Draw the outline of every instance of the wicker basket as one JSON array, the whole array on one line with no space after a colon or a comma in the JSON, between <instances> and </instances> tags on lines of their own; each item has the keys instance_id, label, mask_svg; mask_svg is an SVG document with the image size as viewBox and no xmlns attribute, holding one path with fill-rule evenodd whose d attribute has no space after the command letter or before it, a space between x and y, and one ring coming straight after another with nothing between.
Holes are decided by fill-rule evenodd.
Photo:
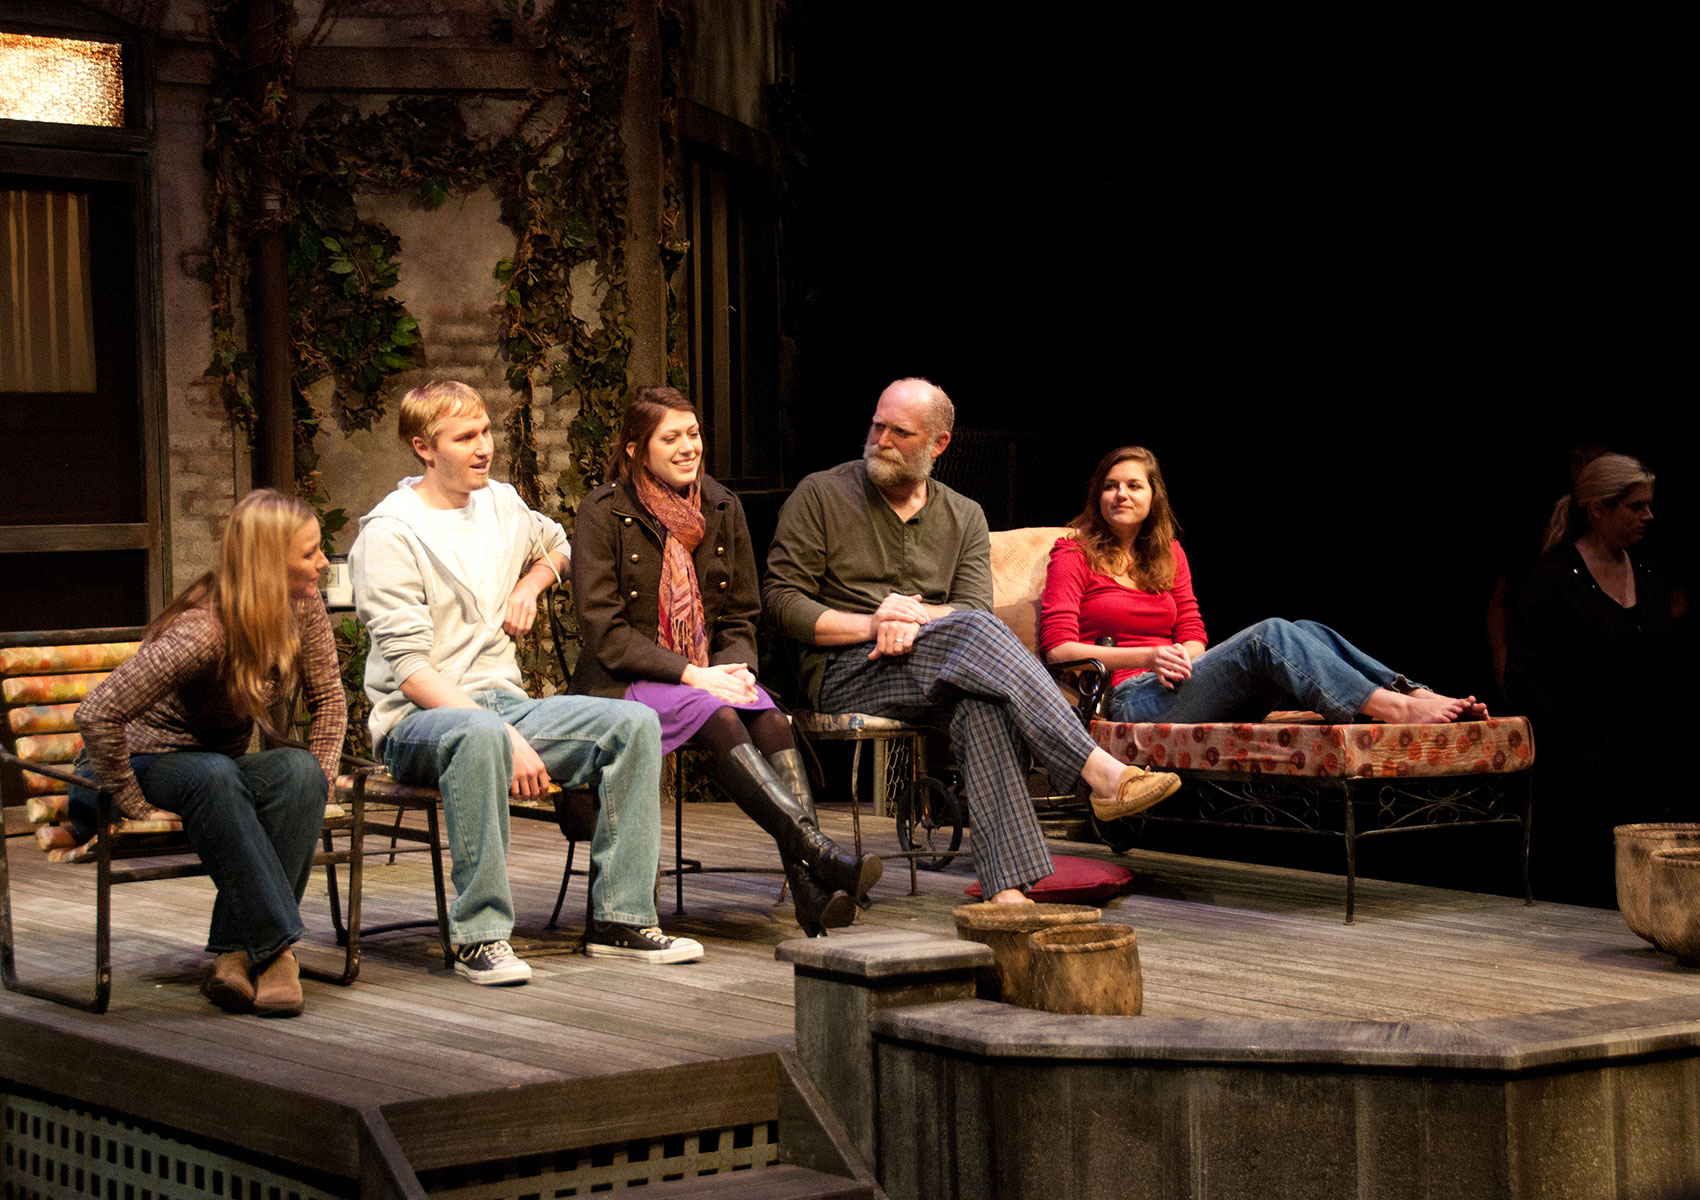
<instances>
[{"instance_id":1,"label":"wicker basket","mask_svg":"<svg viewBox=\"0 0 1700 1200\"><path fill-rule=\"evenodd\" d=\"M1135 1016L1142 1012L1142 981L1135 930L1126 926L1105 923L1058 926L1031 935L1031 1007L1054 1013Z\"/></svg>"},{"instance_id":2,"label":"wicker basket","mask_svg":"<svg viewBox=\"0 0 1700 1200\"><path fill-rule=\"evenodd\" d=\"M979 992L982 997L1030 1007L1031 977L1029 939L1036 932L1061 926L1088 924L1101 920L1101 910L1092 906L1060 904L1002 904L983 902L959 907L952 911L959 937L984 943L992 949L995 959L994 967L981 972Z\"/></svg>"},{"instance_id":3,"label":"wicker basket","mask_svg":"<svg viewBox=\"0 0 1700 1200\"><path fill-rule=\"evenodd\" d=\"M1660 945L1653 931L1656 921L1652 908L1654 890L1650 876L1652 855L1661 850L1700 848L1700 824L1692 823L1623 824L1614 829L1616 860L1616 894L1620 912L1629 928L1644 940Z\"/></svg>"}]
</instances>

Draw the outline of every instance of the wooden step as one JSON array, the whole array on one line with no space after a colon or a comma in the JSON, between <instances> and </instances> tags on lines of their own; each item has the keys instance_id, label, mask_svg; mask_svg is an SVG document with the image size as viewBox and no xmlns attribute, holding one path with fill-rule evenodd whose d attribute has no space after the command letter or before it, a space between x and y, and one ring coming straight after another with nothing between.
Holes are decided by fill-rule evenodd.
<instances>
[{"instance_id":1,"label":"wooden step","mask_svg":"<svg viewBox=\"0 0 1700 1200\"><path fill-rule=\"evenodd\" d=\"M702 1200L735 1198L739 1200L875 1200L880 1195L873 1186L850 1178L835 1176L788 1164L776 1164L766 1167L645 1185L645 1194L655 1200Z\"/></svg>"}]
</instances>

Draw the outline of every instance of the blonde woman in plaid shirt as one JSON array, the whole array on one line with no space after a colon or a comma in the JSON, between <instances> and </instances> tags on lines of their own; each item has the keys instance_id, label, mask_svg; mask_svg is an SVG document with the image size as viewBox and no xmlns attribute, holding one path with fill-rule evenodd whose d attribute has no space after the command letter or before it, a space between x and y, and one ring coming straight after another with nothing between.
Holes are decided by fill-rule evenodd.
<instances>
[{"instance_id":1,"label":"blonde woman in plaid shirt","mask_svg":"<svg viewBox=\"0 0 1700 1200\"><path fill-rule=\"evenodd\" d=\"M316 515L303 502L265 488L241 499L228 519L217 567L192 583L148 627L140 650L96 688L76 711L88 765L120 810L132 818L176 814L218 888L207 946L215 956L201 989L221 1009L287 1017L301 1012L303 999L292 943L304 933L298 910L346 728L346 709L329 621L316 584L325 563ZM247 754L256 724L274 746L279 741L267 718L271 706L288 694L299 679L312 718L307 749L287 745ZM79 788L72 804L85 807L93 797Z\"/></svg>"}]
</instances>

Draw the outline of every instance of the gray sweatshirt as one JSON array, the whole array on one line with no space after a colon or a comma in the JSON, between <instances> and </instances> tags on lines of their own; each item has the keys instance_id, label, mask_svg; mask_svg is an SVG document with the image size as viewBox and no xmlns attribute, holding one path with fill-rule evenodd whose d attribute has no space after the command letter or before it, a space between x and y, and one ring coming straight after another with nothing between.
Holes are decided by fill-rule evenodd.
<instances>
[{"instance_id":1,"label":"gray sweatshirt","mask_svg":"<svg viewBox=\"0 0 1700 1200\"><path fill-rule=\"evenodd\" d=\"M372 648L366 660L364 686L372 705L369 726L375 753L389 730L417 708L401 693L400 684L427 665L469 693L494 689L525 695L512 640L501 628L507 597L526 570L545 554L571 552L562 525L530 509L510 485L494 481L473 496L472 503L493 505L505 557L504 569L480 594L461 573L456 555L447 547L433 544L425 506L413 487L420 477L408 477L364 517L349 557L357 614L370 633Z\"/></svg>"}]
</instances>

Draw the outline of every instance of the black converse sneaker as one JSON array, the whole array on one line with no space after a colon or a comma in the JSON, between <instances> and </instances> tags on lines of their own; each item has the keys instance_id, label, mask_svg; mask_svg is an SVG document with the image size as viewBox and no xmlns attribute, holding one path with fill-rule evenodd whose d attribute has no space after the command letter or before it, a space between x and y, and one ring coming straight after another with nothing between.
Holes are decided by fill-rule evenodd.
<instances>
[{"instance_id":1,"label":"black converse sneaker","mask_svg":"<svg viewBox=\"0 0 1700 1200\"><path fill-rule=\"evenodd\" d=\"M453 963L455 972L472 983L481 986L519 985L528 981L532 974L531 967L515 955L508 941L499 939L453 946Z\"/></svg>"},{"instance_id":2,"label":"black converse sneaker","mask_svg":"<svg viewBox=\"0 0 1700 1200\"><path fill-rule=\"evenodd\" d=\"M696 961L703 957L703 946L691 938L666 936L658 927L642 928L593 920L585 944L586 955L628 958L656 964L666 964Z\"/></svg>"}]
</instances>

